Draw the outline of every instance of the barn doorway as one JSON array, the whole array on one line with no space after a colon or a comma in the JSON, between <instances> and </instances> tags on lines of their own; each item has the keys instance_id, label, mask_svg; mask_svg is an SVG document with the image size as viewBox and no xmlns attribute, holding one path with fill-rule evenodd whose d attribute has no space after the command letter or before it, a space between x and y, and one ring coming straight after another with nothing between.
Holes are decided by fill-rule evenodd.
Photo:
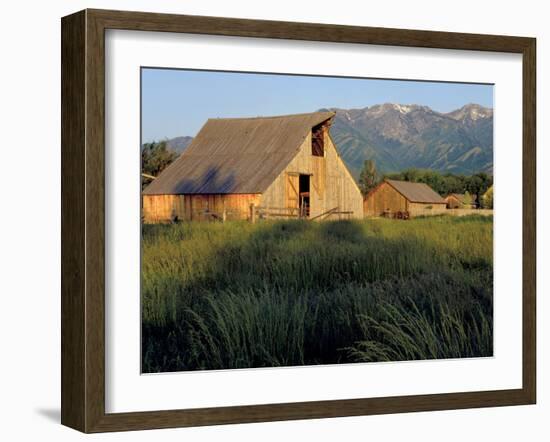
<instances>
[{"instance_id":1,"label":"barn doorway","mask_svg":"<svg viewBox=\"0 0 550 442\"><path fill-rule=\"evenodd\" d=\"M310 215L310 175L304 174L299 174L299 212L301 218L308 218Z\"/></svg>"}]
</instances>

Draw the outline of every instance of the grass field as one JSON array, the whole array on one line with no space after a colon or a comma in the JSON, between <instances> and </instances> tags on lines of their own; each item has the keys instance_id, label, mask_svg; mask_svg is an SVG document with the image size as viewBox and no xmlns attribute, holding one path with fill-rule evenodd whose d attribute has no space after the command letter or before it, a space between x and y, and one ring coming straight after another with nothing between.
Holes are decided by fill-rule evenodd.
<instances>
[{"instance_id":1,"label":"grass field","mask_svg":"<svg viewBox=\"0 0 550 442\"><path fill-rule=\"evenodd\" d=\"M458 217L441 216L402 221L381 219L325 222L289 221L209 223L182 223L174 225L143 225L142 246L142 371L148 372L383 361L491 356L492 352L493 270L492 217Z\"/></svg>"}]
</instances>

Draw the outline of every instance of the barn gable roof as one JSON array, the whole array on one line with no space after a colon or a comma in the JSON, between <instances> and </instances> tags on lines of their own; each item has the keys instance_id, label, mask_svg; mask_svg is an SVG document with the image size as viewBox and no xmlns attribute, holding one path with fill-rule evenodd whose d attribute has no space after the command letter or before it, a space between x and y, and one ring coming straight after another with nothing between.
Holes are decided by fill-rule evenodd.
<instances>
[{"instance_id":1,"label":"barn gable roof","mask_svg":"<svg viewBox=\"0 0 550 442\"><path fill-rule=\"evenodd\" d=\"M312 113L269 117L209 119L182 155L162 172L142 193L151 195L160 194L196 194L263 193L295 156L303 142L313 127L334 117L334 112L316 112Z\"/></svg>"},{"instance_id":2,"label":"barn gable roof","mask_svg":"<svg viewBox=\"0 0 550 442\"><path fill-rule=\"evenodd\" d=\"M453 197L457 199L460 203L464 203L465 195L466 194L451 193L445 198ZM470 194L471 202L475 202L477 198L477 195L473 194Z\"/></svg>"},{"instance_id":3,"label":"barn gable roof","mask_svg":"<svg viewBox=\"0 0 550 442\"><path fill-rule=\"evenodd\" d=\"M385 181L401 194L408 200L411 202L424 203L445 204L446 202L441 196L425 183L418 183L386 179Z\"/></svg>"}]
</instances>

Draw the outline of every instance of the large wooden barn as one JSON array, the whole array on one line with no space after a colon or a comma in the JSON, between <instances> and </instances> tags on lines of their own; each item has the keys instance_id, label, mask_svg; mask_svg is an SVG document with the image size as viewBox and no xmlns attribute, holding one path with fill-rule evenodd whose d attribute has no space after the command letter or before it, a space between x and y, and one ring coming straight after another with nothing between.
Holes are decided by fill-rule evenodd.
<instances>
[{"instance_id":1,"label":"large wooden barn","mask_svg":"<svg viewBox=\"0 0 550 442\"><path fill-rule=\"evenodd\" d=\"M334 112L317 112L313 113L268 117L219 119L209 119L183 154L160 174L143 192L142 210L144 222L161 222L179 220L202 220L222 217L226 219L246 219L262 216L303 217L312 219L363 218L363 198L357 185L338 153L329 133L329 128L334 116Z\"/></svg>"},{"instance_id":2,"label":"large wooden barn","mask_svg":"<svg viewBox=\"0 0 550 442\"><path fill-rule=\"evenodd\" d=\"M401 181L387 179L374 188L365 198L364 203L364 210L365 216L413 217L423 215L440 214L446 212L446 201L436 192L426 184Z\"/></svg>"}]
</instances>

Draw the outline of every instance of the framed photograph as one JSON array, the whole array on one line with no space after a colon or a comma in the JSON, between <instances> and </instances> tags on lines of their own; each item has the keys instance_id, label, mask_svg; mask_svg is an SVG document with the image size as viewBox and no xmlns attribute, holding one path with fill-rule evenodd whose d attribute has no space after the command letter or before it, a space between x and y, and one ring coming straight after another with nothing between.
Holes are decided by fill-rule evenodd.
<instances>
[{"instance_id":1,"label":"framed photograph","mask_svg":"<svg viewBox=\"0 0 550 442\"><path fill-rule=\"evenodd\" d=\"M535 288L536 275L535 38L98 10L87 10L62 18L62 423L83 433L531 404L536 401Z\"/></svg>"}]
</instances>

